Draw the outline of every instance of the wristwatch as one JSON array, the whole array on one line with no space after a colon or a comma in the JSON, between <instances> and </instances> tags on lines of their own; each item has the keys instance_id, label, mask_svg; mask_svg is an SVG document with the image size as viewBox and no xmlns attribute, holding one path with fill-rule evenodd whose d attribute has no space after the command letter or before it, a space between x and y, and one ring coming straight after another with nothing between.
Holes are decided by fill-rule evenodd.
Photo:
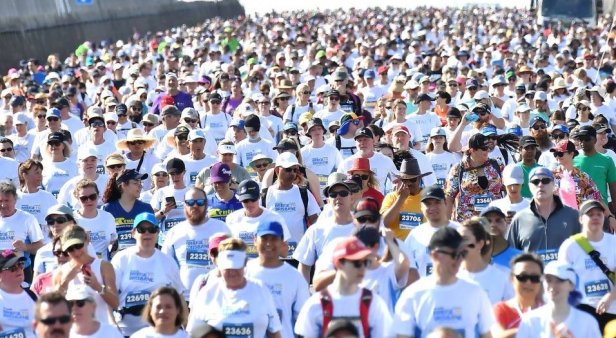
<instances>
[{"instance_id":1,"label":"wristwatch","mask_svg":"<svg viewBox=\"0 0 616 338\"><path fill-rule=\"evenodd\" d=\"M102 297L103 297L105 293L106 289L106 286L105 285L101 285L101 290L97 293Z\"/></svg>"}]
</instances>

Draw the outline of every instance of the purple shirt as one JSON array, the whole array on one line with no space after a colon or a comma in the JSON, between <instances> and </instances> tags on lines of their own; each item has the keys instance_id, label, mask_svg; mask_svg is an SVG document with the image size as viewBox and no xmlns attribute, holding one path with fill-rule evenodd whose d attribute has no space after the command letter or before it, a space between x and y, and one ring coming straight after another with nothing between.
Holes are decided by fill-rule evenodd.
<instances>
[{"instance_id":1,"label":"purple shirt","mask_svg":"<svg viewBox=\"0 0 616 338\"><path fill-rule=\"evenodd\" d=\"M174 96L172 96L174 100L176 106L181 113L185 107L193 107L192 97L190 94L180 91ZM153 101L153 113L160 116L160 102L163 96L168 95L167 93L162 93Z\"/></svg>"}]
</instances>

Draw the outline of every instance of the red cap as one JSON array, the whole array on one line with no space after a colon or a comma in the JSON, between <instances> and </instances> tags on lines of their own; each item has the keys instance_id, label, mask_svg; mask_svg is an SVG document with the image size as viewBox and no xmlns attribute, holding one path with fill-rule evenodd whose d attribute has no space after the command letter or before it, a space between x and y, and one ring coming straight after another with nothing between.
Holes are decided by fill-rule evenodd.
<instances>
[{"instance_id":1,"label":"red cap","mask_svg":"<svg viewBox=\"0 0 616 338\"><path fill-rule=\"evenodd\" d=\"M175 105L175 101L173 97L169 95L165 95L161 97L160 104L161 109L169 105Z\"/></svg>"},{"instance_id":2,"label":"red cap","mask_svg":"<svg viewBox=\"0 0 616 338\"><path fill-rule=\"evenodd\" d=\"M593 53L587 52L585 54L584 52L583 58L586 60L594 59L595 57L595 55Z\"/></svg>"},{"instance_id":3,"label":"red cap","mask_svg":"<svg viewBox=\"0 0 616 338\"><path fill-rule=\"evenodd\" d=\"M386 73L388 71L388 67L386 66L381 66L377 69L377 73L380 75Z\"/></svg>"},{"instance_id":4,"label":"red cap","mask_svg":"<svg viewBox=\"0 0 616 338\"><path fill-rule=\"evenodd\" d=\"M358 201L355 207L353 217L358 218L362 216L378 216L380 213L379 203L376 199L369 197L365 197Z\"/></svg>"},{"instance_id":5,"label":"red cap","mask_svg":"<svg viewBox=\"0 0 616 338\"><path fill-rule=\"evenodd\" d=\"M572 142L568 140L561 140L549 150L552 152L557 152L564 153L573 152L577 152L576 148L573 142Z\"/></svg>"},{"instance_id":6,"label":"red cap","mask_svg":"<svg viewBox=\"0 0 616 338\"><path fill-rule=\"evenodd\" d=\"M371 254L371 250L366 247L364 243L357 238L353 236L342 239L342 240L336 244L333 254L333 260L334 264L341 259L356 260L364 259Z\"/></svg>"},{"instance_id":7,"label":"red cap","mask_svg":"<svg viewBox=\"0 0 616 338\"><path fill-rule=\"evenodd\" d=\"M208 243L208 253L211 257L211 253L213 249L218 249L220 243L226 239L230 238L230 236L226 234L222 233L218 233L211 236Z\"/></svg>"},{"instance_id":8,"label":"red cap","mask_svg":"<svg viewBox=\"0 0 616 338\"><path fill-rule=\"evenodd\" d=\"M406 133L408 135L410 135L410 133L407 127L401 124L398 124L392 128L392 133L394 136L397 132L402 131Z\"/></svg>"},{"instance_id":9,"label":"red cap","mask_svg":"<svg viewBox=\"0 0 616 338\"><path fill-rule=\"evenodd\" d=\"M369 159L361 157L359 157L354 159L352 167L346 172L350 174L351 174L355 171L371 171Z\"/></svg>"}]
</instances>

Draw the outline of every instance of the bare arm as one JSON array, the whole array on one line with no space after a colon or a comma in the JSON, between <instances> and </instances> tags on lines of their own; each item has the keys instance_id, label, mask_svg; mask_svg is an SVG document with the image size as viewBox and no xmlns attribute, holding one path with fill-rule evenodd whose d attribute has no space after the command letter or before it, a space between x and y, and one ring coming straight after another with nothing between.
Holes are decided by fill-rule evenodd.
<instances>
[{"instance_id":1,"label":"bare arm","mask_svg":"<svg viewBox=\"0 0 616 338\"><path fill-rule=\"evenodd\" d=\"M313 285L314 289L316 292L320 291L325 288L332 283L334 279L336 274L336 270L332 270L330 271L324 271L320 272L313 277Z\"/></svg>"},{"instance_id":2,"label":"bare arm","mask_svg":"<svg viewBox=\"0 0 616 338\"><path fill-rule=\"evenodd\" d=\"M452 197L446 197L445 202L446 200L446 215L447 215L450 220L452 215L454 203L454 198Z\"/></svg>"},{"instance_id":3,"label":"bare arm","mask_svg":"<svg viewBox=\"0 0 616 338\"><path fill-rule=\"evenodd\" d=\"M449 151L453 152L457 152L461 151L462 148L461 139L462 134L466 127L470 122L466 119L466 116L472 112L466 112L462 117L460 123L451 136L451 140L448 143L448 145Z\"/></svg>"},{"instance_id":4,"label":"bare arm","mask_svg":"<svg viewBox=\"0 0 616 338\"><path fill-rule=\"evenodd\" d=\"M392 254L396 278L399 281L408 274L410 266L409 260L405 254L401 251L398 245L395 240L393 233L391 229L386 228L382 229L382 230L385 241L387 245L387 249Z\"/></svg>"},{"instance_id":5,"label":"bare arm","mask_svg":"<svg viewBox=\"0 0 616 338\"><path fill-rule=\"evenodd\" d=\"M318 178L311 170L307 169L306 170L307 179L308 181L310 186L310 190L314 197L320 208L323 208L324 204L324 203L319 190L320 188L320 184Z\"/></svg>"},{"instance_id":6,"label":"bare arm","mask_svg":"<svg viewBox=\"0 0 616 338\"><path fill-rule=\"evenodd\" d=\"M304 265L303 263L299 263L298 268L299 272L303 275L308 284L310 284L310 273L312 266Z\"/></svg>"}]
</instances>

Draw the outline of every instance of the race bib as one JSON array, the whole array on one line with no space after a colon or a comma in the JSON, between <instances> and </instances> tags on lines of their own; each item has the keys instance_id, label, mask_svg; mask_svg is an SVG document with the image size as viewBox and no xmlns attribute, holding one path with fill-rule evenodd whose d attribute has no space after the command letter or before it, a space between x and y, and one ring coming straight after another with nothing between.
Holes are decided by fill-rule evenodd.
<instances>
[{"instance_id":1,"label":"race bib","mask_svg":"<svg viewBox=\"0 0 616 338\"><path fill-rule=\"evenodd\" d=\"M292 259L293 254L296 248L298 243L294 241L289 241L288 244L288 254L287 258L290 259Z\"/></svg>"},{"instance_id":2,"label":"race bib","mask_svg":"<svg viewBox=\"0 0 616 338\"><path fill-rule=\"evenodd\" d=\"M26 334L24 329L22 328L11 329L13 330L4 331L0 332L0 338L26 338Z\"/></svg>"},{"instance_id":3,"label":"race bib","mask_svg":"<svg viewBox=\"0 0 616 338\"><path fill-rule=\"evenodd\" d=\"M193 172L191 172L189 176L190 180L191 183L194 184L196 180L196 178L198 174L199 173Z\"/></svg>"},{"instance_id":4,"label":"race bib","mask_svg":"<svg viewBox=\"0 0 616 338\"><path fill-rule=\"evenodd\" d=\"M189 264L201 266L208 266L211 264L208 253L206 252L198 251L194 251L190 250L192 251L187 251L186 256L186 262Z\"/></svg>"},{"instance_id":5,"label":"race bib","mask_svg":"<svg viewBox=\"0 0 616 338\"><path fill-rule=\"evenodd\" d=\"M400 212L400 229L408 230L412 230L413 229L422 223L422 217L423 217L421 213L404 212Z\"/></svg>"},{"instance_id":6,"label":"race bib","mask_svg":"<svg viewBox=\"0 0 616 338\"><path fill-rule=\"evenodd\" d=\"M540 256L544 262L546 264L550 262L558 259L558 253L556 249L550 249L546 250L538 250L537 253Z\"/></svg>"},{"instance_id":7,"label":"race bib","mask_svg":"<svg viewBox=\"0 0 616 338\"><path fill-rule=\"evenodd\" d=\"M319 183L321 188L323 188L327 185L327 181L328 177L326 176L318 176Z\"/></svg>"},{"instance_id":8,"label":"race bib","mask_svg":"<svg viewBox=\"0 0 616 338\"><path fill-rule=\"evenodd\" d=\"M230 338L252 338L254 334L254 329L252 323L244 323L242 324L223 324L223 330L225 337Z\"/></svg>"},{"instance_id":9,"label":"race bib","mask_svg":"<svg viewBox=\"0 0 616 338\"><path fill-rule=\"evenodd\" d=\"M601 297L610 291L610 287L609 282L606 278L602 280L592 281L584 284L584 290L587 297Z\"/></svg>"},{"instance_id":10,"label":"race bib","mask_svg":"<svg viewBox=\"0 0 616 338\"><path fill-rule=\"evenodd\" d=\"M149 299L150 295L150 292L146 291L139 291L135 292L128 293L125 299L125 307L129 307L145 305Z\"/></svg>"},{"instance_id":11,"label":"race bib","mask_svg":"<svg viewBox=\"0 0 616 338\"><path fill-rule=\"evenodd\" d=\"M125 227L117 227L116 230L117 230L118 238L118 245L119 249L124 249L131 246L135 245L136 243L135 239L132 236L132 229Z\"/></svg>"},{"instance_id":12,"label":"race bib","mask_svg":"<svg viewBox=\"0 0 616 338\"><path fill-rule=\"evenodd\" d=\"M104 166L102 165L98 165L96 168L96 173L100 174L104 174Z\"/></svg>"},{"instance_id":13,"label":"race bib","mask_svg":"<svg viewBox=\"0 0 616 338\"><path fill-rule=\"evenodd\" d=\"M166 231L167 231L174 227L176 225L183 221L181 220L183 219L166 219L164 223L165 232Z\"/></svg>"},{"instance_id":14,"label":"race bib","mask_svg":"<svg viewBox=\"0 0 616 338\"><path fill-rule=\"evenodd\" d=\"M432 274L433 272L433 267L432 263L428 263L426 266L426 276L428 276Z\"/></svg>"},{"instance_id":15,"label":"race bib","mask_svg":"<svg viewBox=\"0 0 616 338\"><path fill-rule=\"evenodd\" d=\"M473 203L475 211L479 211L480 212L484 210L492 200L492 196L484 194L485 195L479 195L474 197L473 199Z\"/></svg>"},{"instance_id":16,"label":"race bib","mask_svg":"<svg viewBox=\"0 0 616 338\"><path fill-rule=\"evenodd\" d=\"M444 188L445 187L445 183L446 179L444 178L437 178L437 183L440 187Z\"/></svg>"}]
</instances>

